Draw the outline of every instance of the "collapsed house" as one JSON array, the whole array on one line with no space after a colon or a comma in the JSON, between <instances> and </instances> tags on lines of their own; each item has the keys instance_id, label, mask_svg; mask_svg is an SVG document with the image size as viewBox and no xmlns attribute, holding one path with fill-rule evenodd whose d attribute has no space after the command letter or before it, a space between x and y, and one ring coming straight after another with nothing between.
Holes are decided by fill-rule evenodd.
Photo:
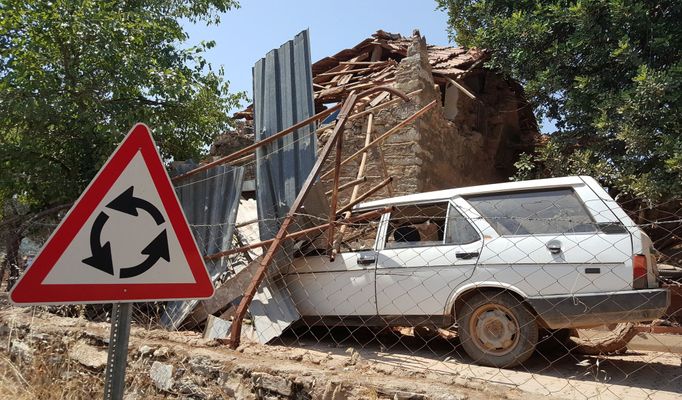
<instances>
[{"instance_id":1,"label":"collapsed house","mask_svg":"<svg viewBox=\"0 0 682 400\"><path fill-rule=\"evenodd\" d=\"M363 112L382 105L373 115L370 129L375 138L436 99L433 110L389 137L383 145L372 150L372 158L381 161L367 166L366 181L360 188L361 193L389 176L399 177L388 186L388 191L377 196L408 194L454 187L507 181L514 172L513 166L521 152L531 152L539 135L536 120L519 84L485 67L490 54L483 50L430 45L415 31L410 39L380 30L354 47L346 49L312 64L315 110L319 112L344 100L353 91L360 91L379 86L389 86L409 95L411 103L391 102L391 94L386 91L359 101L355 109ZM368 127L367 113L346 124L344 138L344 159L363 147ZM341 184L355 180L360 157L343 166ZM241 131L250 129L253 118L253 106L234 115L243 121ZM321 146L334 127L333 115L317 131Z\"/></svg>"},{"instance_id":2,"label":"collapsed house","mask_svg":"<svg viewBox=\"0 0 682 400\"><path fill-rule=\"evenodd\" d=\"M277 336L299 316L277 272L291 261L297 249L290 239L319 243L318 247L330 249L344 240L344 226L335 232L337 222L350 221L350 209L365 200L460 186L508 181L520 153L532 150L539 135L537 125L520 85L485 67L489 54L482 50L428 45L416 30L410 38L379 31L356 46L311 64L308 34L306 30L256 63L254 70L254 104L236 114L238 131L219 139L211 150L215 160L202 165L180 166L176 179L180 198L218 289L214 298L199 302L176 302L169 305L161 321L168 326L195 326L206 323L213 336L227 336L227 320L221 328L214 317L235 318L231 339L238 342L242 319L248 306L259 341L265 342ZM235 201L244 191L256 196L257 210L237 223L237 214L246 210ZM257 222L261 242L256 243L244 230ZM335 162L326 161L335 148Z\"/></svg>"}]
</instances>

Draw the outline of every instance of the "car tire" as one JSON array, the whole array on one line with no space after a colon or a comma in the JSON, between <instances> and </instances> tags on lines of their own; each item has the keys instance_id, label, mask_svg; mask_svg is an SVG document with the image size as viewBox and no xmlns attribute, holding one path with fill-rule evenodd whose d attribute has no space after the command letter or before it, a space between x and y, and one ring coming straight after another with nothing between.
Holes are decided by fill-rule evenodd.
<instances>
[{"instance_id":1,"label":"car tire","mask_svg":"<svg viewBox=\"0 0 682 400\"><path fill-rule=\"evenodd\" d=\"M538 327L535 316L531 312L521 301L511 294L504 292L483 292L476 294L464 301L457 311L458 332L463 348L476 364L501 368L515 366L524 362L531 356L538 342Z\"/></svg>"}]
</instances>

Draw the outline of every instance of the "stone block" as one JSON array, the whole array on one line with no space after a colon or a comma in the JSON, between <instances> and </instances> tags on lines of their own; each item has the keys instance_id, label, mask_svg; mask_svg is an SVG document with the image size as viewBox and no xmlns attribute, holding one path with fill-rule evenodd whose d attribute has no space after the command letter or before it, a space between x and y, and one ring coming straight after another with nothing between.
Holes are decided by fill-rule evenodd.
<instances>
[{"instance_id":1,"label":"stone block","mask_svg":"<svg viewBox=\"0 0 682 400\"><path fill-rule=\"evenodd\" d=\"M164 346L159 348L153 352L153 356L157 358L161 358L163 359L168 358L171 352L169 348Z\"/></svg>"},{"instance_id":2,"label":"stone block","mask_svg":"<svg viewBox=\"0 0 682 400\"><path fill-rule=\"evenodd\" d=\"M203 377L210 378L214 379L219 377L220 373L221 367L220 363L214 360L204 357L192 357L188 362L191 371L196 374Z\"/></svg>"},{"instance_id":3,"label":"stone block","mask_svg":"<svg viewBox=\"0 0 682 400\"><path fill-rule=\"evenodd\" d=\"M12 340L10 346L10 354L14 360L20 360L28 363L33 360L33 351L28 344L20 340Z\"/></svg>"},{"instance_id":4,"label":"stone block","mask_svg":"<svg viewBox=\"0 0 682 400\"><path fill-rule=\"evenodd\" d=\"M96 347L87 344L83 342L78 342L68 350L68 354L69 358L80 363L82 365L95 370L104 370L107 363L107 352Z\"/></svg>"},{"instance_id":5,"label":"stone block","mask_svg":"<svg viewBox=\"0 0 682 400\"><path fill-rule=\"evenodd\" d=\"M252 380L254 387L284 396L290 396L292 393L292 382L285 378L273 375L263 372L254 372L252 375Z\"/></svg>"},{"instance_id":6,"label":"stone block","mask_svg":"<svg viewBox=\"0 0 682 400\"><path fill-rule=\"evenodd\" d=\"M156 360L152 365L149 372L152 381L157 389L163 391L168 391L172 389L174 383L173 376L173 366L169 364L162 363Z\"/></svg>"}]
</instances>

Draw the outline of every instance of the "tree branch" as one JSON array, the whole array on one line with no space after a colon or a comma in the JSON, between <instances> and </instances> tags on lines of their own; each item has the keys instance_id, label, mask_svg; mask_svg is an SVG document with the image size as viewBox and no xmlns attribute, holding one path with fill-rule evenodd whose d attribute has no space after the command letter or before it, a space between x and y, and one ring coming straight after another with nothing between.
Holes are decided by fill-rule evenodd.
<instances>
[{"instance_id":1,"label":"tree branch","mask_svg":"<svg viewBox=\"0 0 682 400\"><path fill-rule=\"evenodd\" d=\"M68 203L60 204L34 214L22 224L19 228L20 232L24 232L31 224L37 220L48 216L56 213L64 209L70 208L73 204L73 201Z\"/></svg>"},{"instance_id":2,"label":"tree branch","mask_svg":"<svg viewBox=\"0 0 682 400\"><path fill-rule=\"evenodd\" d=\"M20 224L18 228L19 232L24 232L31 224L37 220L58 212L64 209L71 207L74 203L72 202L62 204L53 206L49 208L38 212L33 214L29 213L21 215L16 216L10 219L0 222L0 228L8 225L12 225L25 219L25 221Z\"/></svg>"}]
</instances>

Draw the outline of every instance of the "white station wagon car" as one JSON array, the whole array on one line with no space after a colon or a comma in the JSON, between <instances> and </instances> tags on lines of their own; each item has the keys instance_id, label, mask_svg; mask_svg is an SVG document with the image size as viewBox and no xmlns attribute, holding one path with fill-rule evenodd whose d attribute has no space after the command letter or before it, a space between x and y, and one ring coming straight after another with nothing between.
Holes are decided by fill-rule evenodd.
<instances>
[{"instance_id":1,"label":"white station wagon car","mask_svg":"<svg viewBox=\"0 0 682 400\"><path fill-rule=\"evenodd\" d=\"M345 228L338 253L333 261L326 255L306 255L297 258L284 272L285 282L304 320L310 324L380 326L425 326L457 329L463 348L476 363L504 368L522 363L532 354L538 341L539 331L586 327L619 322L652 320L662 316L670 301L668 290L659 288L651 241L593 178L581 176L496 184L430 192L365 203L353 208L354 216L392 205L391 212Z\"/></svg>"}]
</instances>

